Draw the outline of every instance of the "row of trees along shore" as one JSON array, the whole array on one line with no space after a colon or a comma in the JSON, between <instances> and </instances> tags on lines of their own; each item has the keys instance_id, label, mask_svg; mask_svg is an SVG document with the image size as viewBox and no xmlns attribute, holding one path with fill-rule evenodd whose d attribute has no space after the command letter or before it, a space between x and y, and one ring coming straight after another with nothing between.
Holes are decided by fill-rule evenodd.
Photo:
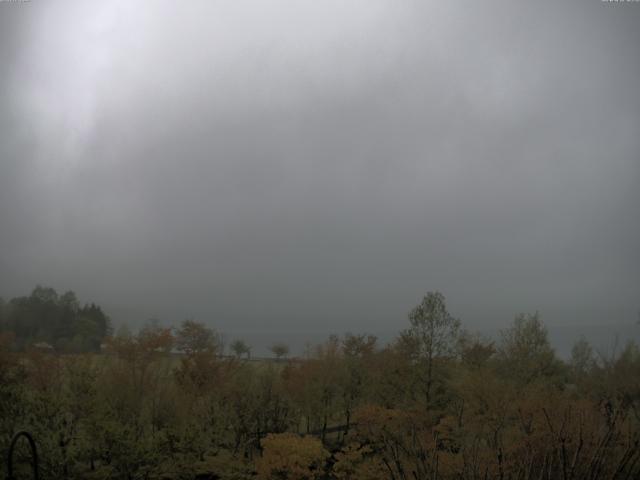
<instances>
[{"instance_id":1,"label":"row of trees along shore","mask_svg":"<svg viewBox=\"0 0 640 480\"><path fill-rule=\"evenodd\" d=\"M449 314L443 294L430 291L408 315L408 323L391 344L379 345L375 335L358 334L330 337L303 359L275 361L249 361L248 346L242 341L235 356L220 356L219 334L205 325L189 319L175 329L149 324L135 333L110 334L108 319L96 305L80 307L74 297L39 288L31 296L3 303L0 342L0 445L6 449L14 432L28 430L38 443L41 479L234 479L473 480L496 479L628 480L640 478L640 348L631 341L617 353L599 356L583 338L575 343L570 361L561 361L551 347L539 314L520 314L495 342L468 332ZM30 340L48 338L61 351L86 353L65 354L30 347ZM18 450L18 472L28 476L28 452ZM43 304L56 306L44 319L37 316ZM96 353L101 342L105 351Z\"/></svg>"}]
</instances>

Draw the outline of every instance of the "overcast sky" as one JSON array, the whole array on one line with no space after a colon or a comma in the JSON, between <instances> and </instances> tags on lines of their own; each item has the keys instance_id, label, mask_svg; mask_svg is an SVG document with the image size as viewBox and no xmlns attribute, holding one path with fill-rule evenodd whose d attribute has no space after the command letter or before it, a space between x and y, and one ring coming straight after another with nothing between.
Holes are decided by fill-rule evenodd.
<instances>
[{"instance_id":1,"label":"overcast sky","mask_svg":"<svg viewBox=\"0 0 640 480\"><path fill-rule=\"evenodd\" d=\"M98 302L116 319L157 317L171 321L193 316L226 331L397 331L406 326L406 313L430 289L444 292L452 313L472 328L503 327L517 312L539 310L548 325L632 323L640 311L640 3L580 1L388 1L372 0L94 1L0 2L0 295L7 298L28 293L37 283L76 291L81 300Z\"/></svg>"}]
</instances>

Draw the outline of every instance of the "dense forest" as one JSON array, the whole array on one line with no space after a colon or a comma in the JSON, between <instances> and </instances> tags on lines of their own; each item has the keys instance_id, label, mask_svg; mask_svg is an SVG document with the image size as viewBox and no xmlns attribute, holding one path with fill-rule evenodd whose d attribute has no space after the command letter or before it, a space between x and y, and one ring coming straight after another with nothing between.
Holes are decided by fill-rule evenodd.
<instances>
[{"instance_id":1,"label":"dense forest","mask_svg":"<svg viewBox=\"0 0 640 480\"><path fill-rule=\"evenodd\" d=\"M249 346L239 339L232 344L234 355L222 355L220 337L213 328L189 319L173 329L151 323L134 333L123 329L111 336L108 317L95 305L80 307L75 296L39 287L28 297L14 299L2 305L2 334L0 338L0 441L4 450L17 431L26 430L36 439L41 479L350 479L357 480L488 479L640 479L640 348L632 341L613 354L597 354L586 341L578 339L568 362L556 357L539 314L519 314L495 341L469 332L449 313L443 295L430 291L409 314L407 323L392 343L381 346L374 335L358 334L329 337L302 358L289 357L286 345L273 345L274 359L251 359ZM30 455L22 442L16 452L16 467L24 478L29 478Z\"/></svg>"},{"instance_id":2,"label":"dense forest","mask_svg":"<svg viewBox=\"0 0 640 480\"><path fill-rule=\"evenodd\" d=\"M66 353L76 352L99 351L102 340L111 333L110 321L101 308L93 303L81 306L74 292L70 291L60 295L52 288L37 286L29 296L13 298L6 303L0 299L0 331L13 333L15 347L21 350L30 345L37 344L45 344L58 351Z\"/></svg>"}]
</instances>

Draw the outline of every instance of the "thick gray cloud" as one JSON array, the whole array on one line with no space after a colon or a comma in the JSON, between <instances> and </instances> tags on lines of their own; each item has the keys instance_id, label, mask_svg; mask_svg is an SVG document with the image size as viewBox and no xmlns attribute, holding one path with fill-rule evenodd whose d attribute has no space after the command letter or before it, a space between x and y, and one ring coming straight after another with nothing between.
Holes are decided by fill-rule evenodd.
<instances>
[{"instance_id":1,"label":"thick gray cloud","mask_svg":"<svg viewBox=\"0 0 640 480\"><path fill-rule=\"evenodd\" d=\"M38 282L76 291L80 297L105 305L117 319L156 316L170 321L192 315L229 332L325 333L344 330L390 332L404 327L406 311L428 290L443 290L453 312L472 328L500 328L518 311L540 310L550 325L632 323L640 306L640 55L640 4L599 2L397 2L393 1L157 2L33 2L0 4L0 291L5 297L25 293Z\"/></svg>"}]
</instances>

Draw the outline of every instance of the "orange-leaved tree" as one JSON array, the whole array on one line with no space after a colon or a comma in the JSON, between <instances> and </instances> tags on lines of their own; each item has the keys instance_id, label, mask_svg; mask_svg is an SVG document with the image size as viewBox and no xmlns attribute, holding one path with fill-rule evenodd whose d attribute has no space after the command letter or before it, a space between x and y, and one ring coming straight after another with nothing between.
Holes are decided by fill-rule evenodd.
<instances>
[{"instance_id":1,"label":"orange-leaved tree","mask_svg":"<svg viewBox=\"0 0 640 480\"><path fill-rule=\"evenodd\" d=\"M324 448L319 439L308 436L304 437L291 433L269 434L260 442L263 449L263 456L255 463L259 479L268 480L274 479L291 480L310 480L322 478L324 471L324 466L329 454Z\"/></svg>"}]
</instances>

